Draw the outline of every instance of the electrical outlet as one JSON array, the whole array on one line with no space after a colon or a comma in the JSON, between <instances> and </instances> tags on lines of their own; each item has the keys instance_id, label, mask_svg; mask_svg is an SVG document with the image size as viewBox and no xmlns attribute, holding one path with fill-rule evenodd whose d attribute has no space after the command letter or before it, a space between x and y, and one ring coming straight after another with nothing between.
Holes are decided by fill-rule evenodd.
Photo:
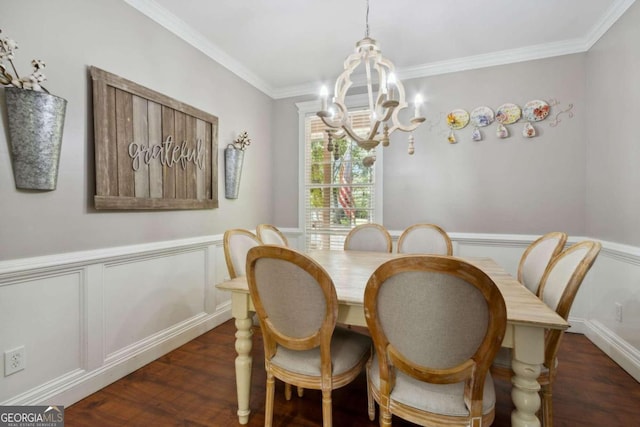
<instances>
[{"instance_id":1,"label":"electrical outlet","mask_svg":"<svg viewBox=\"0 0 640 427\"><path fill-rule=\"evenodd\" d=\"M20 346L20 347L10 350L4 352L5 364L5 377L15 373L25 369L26 362L25 355L25 346Z\"/></svg>"},{"instance_id":2,"label":"electrical outlet","mask_svg":"<svg viewBox=\"0 0 640 427\"><path fill-rule=\"evenodd\" d=\"M615 317L617 322L622 322L622 305L619 303L615 303Z\"/></svg>"}]
</instances>

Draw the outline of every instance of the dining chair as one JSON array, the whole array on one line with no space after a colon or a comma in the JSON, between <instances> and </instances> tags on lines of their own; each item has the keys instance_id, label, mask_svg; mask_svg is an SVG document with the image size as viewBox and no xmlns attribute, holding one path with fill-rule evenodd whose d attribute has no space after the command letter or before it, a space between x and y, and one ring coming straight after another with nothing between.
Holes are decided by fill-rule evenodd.
<instances>
[{"instance_id":1,"label":"dining chair","mask_svg":"<svg viewBox=\"0 0 640 427\"><path fill-rule=\"evenodd\" d=\"M567 321L574 300L581 285L586 275L595 261L601 249L601 243L592 241L584 241L573 245L555 257L551 262L542 279L539 291L541 300ZM545 346L544 363L537 381L541 386L541 398L542 426L547 427L553 427L552 392L553 385L557 372L558 364L557 355L561 339L564 334L564 330L546 330L545 339ZM494 377L504 380L510 380L513 374L511 365L512 355L511 349L501 348L491 368Z\"/></svg>"},{"instance_id":2,"label":"dining chair","mask_svg":"<svg viewBox=\"0 0 640 427\"><path fill-rule=\"evenodd\" d=\"M284 235L278 228L270 224L259 224L256 228L256 232L257 236L264 244L268 244L284 246L289 246L287 238Z\"/></svg>"},{"instance_id":3,"label":"dining chair","mask_svg":"<svg viewBox=\"0 0 640 427\"><path fill-rule=\"evenodd\" d=\"M230 229L224 232L223 243L226 264L231 279L235 278L239 276L245 275L246 261L247 252L250 248L263 244L256 235L250 231L245 229Z\"/></svg>"},{"instance_id":4,"label":"dining chair","mask_svg":"<svg viewBox=\"0 0 640 427\"><path fill-rule=\"evenodd\" d=\"M344 244L344 250L366 251L385 252L392 252L392 238L386 228L379 224L373 223L368 223L366 224L362 224L352 228L346 237Z\"/></svg>"},{"instance_id":5,"label":"dining chair","mask_svg":"<svg viewBox=\"0 0 640 427\"><path fill-rule=\"evenodd\" d=\"M564 248L567 238L567 234L562 232L551 232L540 237L529 245L521 257L519 264L517 276L518 281L526 286L530 291L539 296L539 285L545 271L553 258L559 254Z\"/></svg>"},{"instance_id":6,"label":"dining chair","mask_svg":"<svg viewBox=\"0 0 640 427\"><path fill-rule=\"evenodd\" d=\"M405 229L400 236L397 243L397 253L416 254L453 255L453 249L451 240L446 232L440 227L434 224L421 223L414 224Z\"/></svg>"},{"instance_id":7,"label":"dining chair","mask_svg":"<svg viewBox=\"0 0 640 427\"><path fill-rule=\"evenodd\" d=\"M372 421L375 417L375 401L379 407L380 427L391 426L392 414L422 426L489 426L495 417L495 391L489 368L505 334L506 324L506 308L504 300L495 283L480 269L458 258L434 255L409 255L388 261L375 270L367 284L364 297L365 318L374 343L374 356L367 366L369 416Z\"/></svg>"},{"instance_id":8,"label":"dining chair","mask_svg":"<svg viewBox=\"0 0 640 427\"><path fill-rule=\"evenodd\" d=\"M266 243L261 241L259 236L254 235L251 231L243 229L232 229L225 232L223 241L225 258L229 274L232 279L238 276L245 275L246 261L246 257L249 249L256 246ZM286 383L284 392L286 400L290 400L292 395L291 384ZM302 387L297 387L297 393L299 397L303 397L304 391ZM255 326L259 322L255 314L253 320Z\"/></svg>"},{"instance_id":9,"label":"dining chair","mask_svg":"<svg viewBox=\"0 0 640 427\"><path fill-rule=\"evenodd\" d=\"M332 426L332 390L349 384L361 373L371 355L371 340L368 336L337 326L338 302L333 282L324 268L306 255L286 247L266 245L250 249L247 256L247 279L250 293L261 325L264 346L266 374L265 427L272 426L273 417L275 378L300 387L321 390L323 427Z\"/></svg>"}]
</instances>

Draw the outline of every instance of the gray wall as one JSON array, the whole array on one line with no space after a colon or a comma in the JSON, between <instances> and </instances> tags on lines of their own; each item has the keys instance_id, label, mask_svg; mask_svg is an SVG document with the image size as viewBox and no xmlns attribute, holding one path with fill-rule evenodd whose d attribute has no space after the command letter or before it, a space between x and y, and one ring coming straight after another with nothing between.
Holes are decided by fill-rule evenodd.
<instances>
[{"instance_id":1,"label":"gray wall","mask_svg":"<svg viewBox=\"0 0 640 427\"><path fill-rule=\"evenodd\" d=\"M0 260L222 233L227 227L252 227L259 222L270 221L282 227L298 227L298 115L294 102L313 99L313 95L274 101L121 1L73 0L17 2L2 0L3 35L16 39L20 46L15 64L23 74L29 71L31 58L40 58L47 62L48 90L69 100L57 191L36 193L15 190L12 174L3 101L0 140ZM433 221L454 232L539 234L553 229L639 246L640 232L634 220L640 206L638 155L635 118L640 116L640 87L636 82L640 54L629 41L637 39L640 6L634 4L588 53L405 81L408 94L420 90L427 99L425 112L429 121L416 131L416 155L406 156L406 134L394 135L384 161L384 223L390 229L401 229L417 221ZM146 212L100 212L93 210L94 179L91 97L87 66L95 65L211 113L219 117L219 210ZM547 120L536 125L539 136L528 141L519 135L523 124L510 125L511 138L500 140L494 136L495 124L485 130L485 141L470 142L471 127L457 131L458 145L446 143L446 128L440 114L455 108L496 107L505 102L523 103L537 98L562 102ZM254 141L246 155L239 200L231 201L224 199L222 150L241 130L248 130ZM554 114L573 103L573 119L564 114L557 127L550 126Z\"/></svg>"},{"instance_id":2,"label":"gray wall","mask_svg":"<svg viewBox=\"0 0 640 427\"><path fill-rule=\"evenodd\" d=\"M123 2L111 0L40 0L18 1L0 0L2 36L14 38L20 44L15 63L21 74L31 73L30 61L36 57L46 62L45 74L49 77L44 86L51 92L68 100L57 190L41 193L16 190L12 173L7 134L4 97L0 88L2 121L0 127L0 260L217 234L231 227L254 227L256 223L268 220L272 208L271 162L272 100L203 54ZM92 207L95 190L91 89L87 70L92 64L217 116L219 120L219 209L211 210L147 212L141 211L115 212L98 212ZM223 149L242 130L247 130L254 141L246 153L239 200L231 201L224 199Z\"/></svg>"},{"instance_id":3,"label":"gray wall","mask_svg":"<svg viewBox=\"0 0 640 427\"><path fill-rule=\"evenodd\" d=\"M587 212L586 223L588 235L619 243L640 246L640 228L638 220L640 209L640 129L639 125L640 111L640 50L637 42L640 38L640 5L636 2L592 48L587 55L586 68L588 113L586 122L587 158Z\"/></svg>"},{"instance_id":4,"label":"gray wall","mask_svg":"<svg viewBox=\"0 0 640 427\"><path fill-rule=\"evenodd\" d=\"M406 81L405 86L409 99L418 90L427 98L426 109L427 122L415 132L416 147L414 156L407 155L407 133L392 134L391 147L384 150L384 225L391 229L400 230L416 222L434 222L453 232L540 234L554 230L562 230L574 235L583 235L585 231L585 101L584 54L566 56ZM459 107L470 112L477 106L486 105L496 109L503 103L512 102L521 106L533 99L556 100L560 102L545 121L535 124L539 136L531 139L522 138L523 121L508 126L511 137L502 140L495 136L496 124L483 129L484 141L471 142L471 126L456 132L458 144L447 143L446 113ZM297 176L297 110L293 104L303 98L276 100L275 151L280 154L274 158L274 181L282 197L273 218L275 223L284 226L297 226ZM560 116L561 122L552 127L554 115L573 104L573 119L566 114Z\"/></svg>"}]
</instances>

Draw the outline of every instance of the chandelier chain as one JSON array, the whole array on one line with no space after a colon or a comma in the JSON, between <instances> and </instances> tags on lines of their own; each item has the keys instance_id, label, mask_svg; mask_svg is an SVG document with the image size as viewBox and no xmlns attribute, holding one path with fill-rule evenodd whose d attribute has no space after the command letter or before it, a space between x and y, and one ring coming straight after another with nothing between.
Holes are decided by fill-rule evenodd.
<instances>
[{"instance_id":1,"label":"chandelier chain","mask_svg":"<svg viewBox=\"0 0 640 427\"><path fill-rule=\"evenodd\" d=\"M365 38L368 38L369 36L369 0L367 0L366 5L367 3L366 14L366 19L365 34Z\"/></svg>"}]
</instances>

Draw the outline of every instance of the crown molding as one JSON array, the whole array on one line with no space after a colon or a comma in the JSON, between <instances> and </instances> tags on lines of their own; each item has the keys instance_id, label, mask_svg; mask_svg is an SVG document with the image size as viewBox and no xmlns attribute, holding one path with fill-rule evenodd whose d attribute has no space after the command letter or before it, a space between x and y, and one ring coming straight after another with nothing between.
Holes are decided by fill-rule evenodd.
<instances>
[{"instance_id":1,"label":"crown molding","mask_svg":"<svg viewBox=\"0 0 640 427\"><path fill-rule=\"evenodd\" d=\"M176 16L152 0L123 0L128 4L186 42L202 52L209 57L242 79L270 97L274 99L274 89L266 82L216 45L207 39L202 35Z\"/></svg>"},{"instance_id":2,"label":"crown molding","mask_svg":"<svg viewBox=\"0 0 640 427\"><path fill-rule=\"evenodd\" d=\"M578 53L583 53L589 50L626 11L636 0L616 0L597 24L589 32L585 37L541 45L536 45L444 61L434 62L397 70L398 77L403 80L413 79L484 68ZM293 86L273 87L220 48L166 9L157 4L154 0L123 0L128 4L193 46L218 63L273 99L280 99L317 93L319 82L311 82ZM353 87L364 86L365 79L361 76L352 76Z\"/></svg>"},{"instance_id":3,"label":"crown molding","mask_svg":"<svg viewBox=\"0 0 640 427\"><path fill-rule=\"evenodd\" d=\"M528 61L587 52L626 11L636 0L616 0L601 19L589 32L585 37L547 44L529 46L520 48L461 58L424 64L413 67L398 69L397 74L401 80L415 79L457 72ZM275 99L312 94L318 92L318 82L294 86L276 88L273 93ZM353 82L353 87L364 86L365 79L361 76L352 76Z\"/></svg>"},{"instance_id":4,"label":"crown molding","mask_svg":"<svg viewBox=\"0 0 640 427\"><path fill-rule=\"evenodd\" d=\"M585 51L590 49L606 32L626 11L636 0L616 0L611 6L602 18L600 22L596 24L585 38L585 43L586 47Z\"/></svg>"}]
</instances>

